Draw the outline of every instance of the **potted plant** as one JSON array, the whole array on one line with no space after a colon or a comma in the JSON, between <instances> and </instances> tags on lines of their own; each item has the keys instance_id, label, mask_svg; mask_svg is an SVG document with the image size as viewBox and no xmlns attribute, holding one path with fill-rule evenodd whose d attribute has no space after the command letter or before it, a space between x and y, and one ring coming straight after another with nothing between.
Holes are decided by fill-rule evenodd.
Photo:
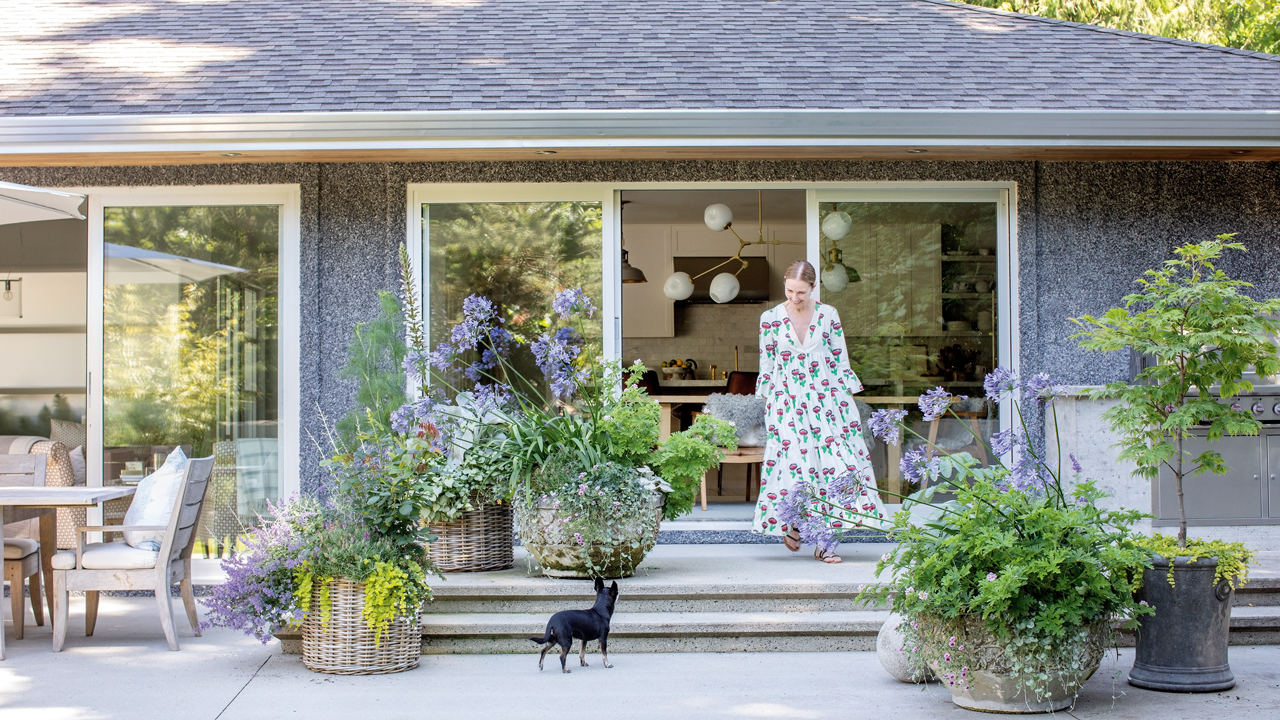
<instances>
[{"instance_id":1,"label":"potted plant","mask_svg":"<svg viewBox=\"0 0 1280 720\"><path fill-rule=\"evenodd\" d=\"M1228 661L1228 635L1233 587L1246 581L1250 553L1242 544L1188 540L1183 485L1188 475L1225 474L1229 469L1219 453L1208 449L1193 458L1185 445L1194 428L1204 432L1210 444L1224 435L1257 435L1262 425L1247 411L1218 401L1214 393L1226 398L1254 389L1245 372L1252 370L1259 376L1275 375L1280 366L1273 338L1280 325L1273 317L1280 312L1280 300L1254 300L1241 292L1253 285L1230 278L1215 266L1226 250L1246 250L1224 234L1215 240L1176 248L1175 257L1137 280L1141 290L1124 298L1124 307L1112 309L1100 317L1086 315L1072 320L1082 328L1076 336L1085 349L1100 351L1130 350L1153 359L1131 382L1115 382L1090 392L1091 397L1119 400L1102 415L1120 439L1118 459L1134 462L1138 478L1156 480L1164 468L1172 475L1178 499L1179 523L1176 539L1157 534L1144 542L1155 562L1143 583L1142 598L1157 610L1138 627L1137 651L1128 682L1138 687L1179 692L1215 692L1234 686Z\"/></svg>"},{"instance_id":2,"label":"potted plant","mask_svg":"<svg viewBox=\"0 0 1280 720\"><path fill-rule=\"evenodd\" d=\"M274 516L248 537L245 550L222 562L229 581L216 587L206 604L210 611L208 624L240 629L266 642L277 633L301 627L303 662L312 671L348 675L399 672L417 666L422 642L418 619L421 604L431 596L426 574L435 572L424 548L430 537L422 532L420 518L428 498L407 468L419 466L432 452L425 438L387 434L363 443L360 452L342 453L325 462L341 479L326 502L307 497L270 507Z\"/></svg>"},{"instance_id":3,"label":"potted plant","mask_svg":"<svg viewBox=\"0 0 1280 720\"><path fill-rule=\"evenodd\" d=\"M485 476L505 478L522 542L547 575L570 577L628 577L656 541L659 521L690 511L700 477L723 458L723 448L736 449L733 426L704 415L690 428L658 444L658 407L638 384L645 367L638 363L626 368L598 356L583 323L596 309L582 290L568 289L556 294L547 330L530 345L543 379L527 378L508 357L514 338L504 329L500 308L485 298L473 295L463 302L463 319L433 352L410 351L405 363L412 381L419 385L419 398L393 414L393 426L407 428L430 426L440 431L439 443L453 455L482 457ZM465 377L471 385L464 391L452 382Z\"/></svg>"},{"instance_id":4,"label":"potted plant","mask_svg":"<svg viewBox=\"0 0 1280 720\"><path fill-rule=\"evenodd\" d=\"M1021 392L1042 404L1050 404L1057 389L1042 375L1022 383L1010 372L998 369L986 378L988 398L1014 395L1015 428L996 433L989 444L992 457L1012 456L1013 461L984 467L968 453L942 454L935 448L921 447L905 452L901 466L905 476L928 487L905 498L889 532L898 544L877 563L876 576L889 575L887 583L863 589L865 598L888 603L902 618L903 651L912 655L909 665L924 664L950 689L954 704L970 709L1010 713L1049 712L1069 707L1081 686L1096 669L1107 646L1113 643L1113 620L1131 621L1149 611L1132 596L1149 556L1132 541L1131 527L1142 515L1136 511L1103 509L1097 502L1104 496L1091 481L1078 479L1073 488L1063 482L1061 469L1048 467L1021 429ZM903 410L881 410L868 421L872 431L886 442L896 443L900 431L911 432ZM808 485L797 486L789 502L802 532L823 506ZM920 407L927 421L948 413L953 397L940 387L920 397ZM830 483L821 501L841 505L857 499L859 488L852 476ZM944 503L935 493L955 495Z\"/></svg>"}]
</instances>

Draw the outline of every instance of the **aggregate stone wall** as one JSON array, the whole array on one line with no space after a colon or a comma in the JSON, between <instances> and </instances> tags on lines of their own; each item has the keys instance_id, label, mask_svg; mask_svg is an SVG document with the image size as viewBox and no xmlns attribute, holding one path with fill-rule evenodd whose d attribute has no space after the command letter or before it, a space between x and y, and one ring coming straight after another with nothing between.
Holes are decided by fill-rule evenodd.
<instances>
[{"instance_id":1,"label":"aggregate stone wall","mask_svg":"<svg viewBox=\"0 0 1280 720\"><path fill-rule=\"evenodd\" d=\"M1228 270L1259 285L1259 293L1280 294L1280 282L1269 269L1280 266L1280 163L1144 163L716 161L640 162L528 162L423 163L233 164L206 166L0 168L0 180L43 186L145 186L296 183L302 188L301 327L302 488L311 492L325 482L316 464L324 438L324 418L337 419L352 404L353 386L337 377L354 324L373 318L377 291L397 287L395 248L404 238L407 183L722 181L1013 181L1018 184L1019 310L1021 361L1024 372L1048 371L1073 384L1090 384L1123 377L1128 358L1085 355L1074 347L1066 318L1086 312L1098 313L1117 303L1141 271L1158 263L1179 243L1234 231L1252 252L1225 265Z\"/></svg>"}]
</instances>

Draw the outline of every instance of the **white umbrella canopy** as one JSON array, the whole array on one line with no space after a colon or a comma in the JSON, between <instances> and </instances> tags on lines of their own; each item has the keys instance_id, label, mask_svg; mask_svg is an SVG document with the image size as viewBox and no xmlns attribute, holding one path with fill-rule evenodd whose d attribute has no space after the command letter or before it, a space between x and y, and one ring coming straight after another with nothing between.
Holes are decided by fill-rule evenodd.
<instances>
[{"instance_id":1,"label":"white umbrella canopy","mask_svg":"<svg viewBox=\"0 0 1280 720\"><path fill-rule=\"evenodd\" d=\"M242 268L149 250L104 242L104 266L107 285L144 284L182 284L199 282L219 276L247 272Z\"/></svg>"},{"instance_id":2,"label":"white umbrella canopy","mask_svg":"<svg viewBox=\"0 0 1280 720\"><path fill-rule=\"evenodd\" d=\"M79 211L79 207L84 200L82 195L4 182L0 182L0 224L8 224L47 220L68 219L86 219Z\"/></svg>"}]
</instances>

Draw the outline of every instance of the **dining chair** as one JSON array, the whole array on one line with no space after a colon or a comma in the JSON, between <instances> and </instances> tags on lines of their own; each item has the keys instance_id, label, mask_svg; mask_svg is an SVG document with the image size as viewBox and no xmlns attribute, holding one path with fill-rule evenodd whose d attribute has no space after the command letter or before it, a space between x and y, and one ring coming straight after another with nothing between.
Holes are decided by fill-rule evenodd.
<instances>
[{"instance_id":1,"label":"dining chair","mask_svg":"<svg viewBox=\"0 0 1280 720\"><path fill-rule=\"evenodd\" d=\"M99 592L106 590L154 590L162 627L170 650L179 650L170 595L171 584L178 582L189 621L196 637L201 635L192 586L191 560L197 525L214 463L214 456L189 460L167 526L88 526L77 528L78 542L76 550L59 552L53 559L55 600L53 650L59 653L65 642L68 612L69 593L74 590L84 591L86 599L86 636L92 636L96 624ZM85 532L121 532L125 531L161 532L159 552L132 547L122 541L84 544Z\"/></svg>"},{"instance_id":2,"label":"dining chair","mask_svg":"<svg viewBox=\"0 0 1280 720\"><path fill-rule=\"evenodd\" d=\"M38 626L44 626L44 616L41 598L42 593L40 551L39 541L32 538L3 538L3 580L9 582L14 638L20 640L24 638L25 626L25 614L23 585L27 584L32 607L32 613ZM0 486L15 487L45 486L47 461L46 455L0 455Z\"/></svg>"}]
</instances>

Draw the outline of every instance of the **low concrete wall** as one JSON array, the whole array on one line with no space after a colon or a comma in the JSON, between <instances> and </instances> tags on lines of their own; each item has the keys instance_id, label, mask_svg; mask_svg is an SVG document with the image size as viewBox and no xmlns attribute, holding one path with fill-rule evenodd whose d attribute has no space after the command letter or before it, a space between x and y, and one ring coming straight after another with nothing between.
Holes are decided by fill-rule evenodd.
<instances>
[{"instance_id":1,"label":"low concrete wall","mask_svg":"<svg viewBox=\"0 0 1280 720\"><path fill-rule=\"evenodd\" d=\"M1061 444L1062 466L1067 477L1072 477L1069 455L1073 454L1082 467L1081 477L1093 479L1099 487L1110 496L1103 505L1111 508L1124 507L1153 513L1151 482L1134 477L1135 466L1130 462L1118 460L1117 438L1100 416L1117 401L1091 399L1084 396L1081 388L1073 388L1072 394L1057 401L1052 412L1046 413L1045 424L1046 449L1051 467L1055 467L1058 459L1058 450L1055 446L1055 417L1057 436ZM1244 543L1251 549L1261 551L1280 551L1280 525L1248 525L1214 526L1197 525L1188 528L1188 536ZM1142 520L1139 531L1149 534L1153 531L1151 520ZM1168 534L1176 534L1176 528L1161 527L1159 531Z\"/></svg>"}]
</instances>

